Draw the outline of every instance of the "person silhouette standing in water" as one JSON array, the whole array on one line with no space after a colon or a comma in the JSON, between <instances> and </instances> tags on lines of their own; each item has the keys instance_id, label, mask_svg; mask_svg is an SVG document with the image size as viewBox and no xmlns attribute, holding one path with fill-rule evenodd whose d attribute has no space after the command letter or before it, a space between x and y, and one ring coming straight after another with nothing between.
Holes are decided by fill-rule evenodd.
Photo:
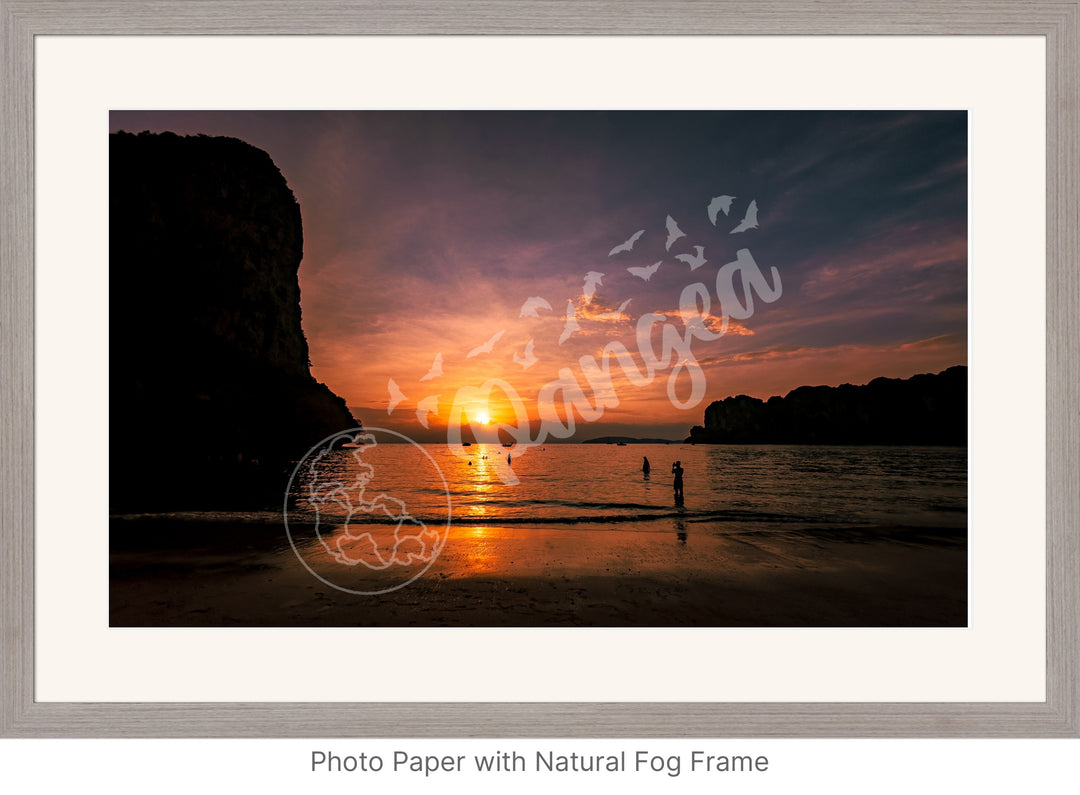
<instances>
[{"instance_id":1,"label":"person silhouette standing in water","mask_svg":"<svg viewBox=\"0 0 1080 795\"><path fill-rule=\"evenodd\" d=\"M678 501L683 498L683 475L684 471L681 465L681 461L676 461L672 466L672 472L674 476L673 485L675 499Z\"/></svg>"},{"instance_id":2,"label":"person silhouette standing in water","mask_svg":"<svg viewBox=\"0 0 1080 795\"><path fill-rule=\"evenodd\" d=\"M643 461L642 470L644 479L649 479L651 468L649 461L647 457L643 457Z\"/></svg>"}]
</instances>

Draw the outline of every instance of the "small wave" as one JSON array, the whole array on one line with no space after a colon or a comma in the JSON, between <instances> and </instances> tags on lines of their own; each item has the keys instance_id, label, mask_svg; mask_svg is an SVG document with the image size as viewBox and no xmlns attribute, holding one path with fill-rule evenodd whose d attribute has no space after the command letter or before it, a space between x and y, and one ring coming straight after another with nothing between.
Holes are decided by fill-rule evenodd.
<instances>
[{"instance_id":1,"label":"small wave","mask_svg":"<svg viewBox=\"0 0 1080 795\"><path fill-rule=\"evenodd\" d=\"M544 514L506 514L495 512L485 514L455 513L451 518L451 523L460 526L541 526L595 524L639 524L667 520L680 520L697 523L711 521L749 523L782 523L819 524L823 519L785 514L724 510L654 510L649 512L628 513ZM355 516L352 523L383 525L394 524L398 522L385 516ZM438 526L446 522L446 517L421 515L411 517L430 526ZM343 522L344 516L321 516L323 523ZM315 514L298 515L296 519L315 520Z\"/></svg>"},{"instance_id":2,"label":"small wave","mask_svg":"<svg viewBox=\"0 0 1080 795\"><path fill-rule=\"evenodd\" d=\"M465 492L454 496L461 496L470 500L456 503L460 505L468 505L469 501L487 510L499 510L520 508L551 509L566 509L584 511L602 510L609 511L634 511L643 512L665 510L663 506L646 503L602 501L590 501L547 499L499 499L489 503L481 501L475 501L475 494Z\"/></svg>"},{"instance_id":3,"label":"small wave","mask_svg":"<svg viewBox=\"0 0 1080 795\"><path fill-rule=\"evenodd\" d=\"M118 522L146 520L186 522L230 523L237 524L254 524L259 525L280 523L282 518L282 511L232 511L214 510L198 511L185 511L153 512L116 514L110 514L109 519Z\"/></svg>"}]
</instances>

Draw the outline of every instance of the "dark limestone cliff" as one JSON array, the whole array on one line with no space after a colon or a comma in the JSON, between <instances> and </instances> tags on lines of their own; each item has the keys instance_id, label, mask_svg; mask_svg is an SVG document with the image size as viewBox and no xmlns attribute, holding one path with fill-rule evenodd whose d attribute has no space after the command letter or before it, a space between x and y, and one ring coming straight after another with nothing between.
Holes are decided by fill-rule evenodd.
<instances>
[{"instance_id":1,"label":"dark limestone cliff","mask_svg":"<svg viewBox=\"0 0 1080 795\"><path fill-rule=\"evenodd\" d=\"M766 401L742 395L715 402L706 409L703 426L694 426L687 441L699 443L737 444L945 445L965 445L967 441L967 366L954 366L938 374L923 374L904 379L877 378L865 385L801 386L783 397L775 396Z\"/></svg>"},{"instance_id":2,"label":"dark limestone cliff","mask_svg":"<svg viewBox=\"0 0 1080 795\"><path fill-rule=\"evenodd\" d=\"M270 507L280 503L292 463L323 437L356 425L343 400L310 375L307 343L302 330L297 272L302 256L301 211L284 178L267 153L237 139L118 133L110 136L110 511Z\"/></svg>"}]
</instances>

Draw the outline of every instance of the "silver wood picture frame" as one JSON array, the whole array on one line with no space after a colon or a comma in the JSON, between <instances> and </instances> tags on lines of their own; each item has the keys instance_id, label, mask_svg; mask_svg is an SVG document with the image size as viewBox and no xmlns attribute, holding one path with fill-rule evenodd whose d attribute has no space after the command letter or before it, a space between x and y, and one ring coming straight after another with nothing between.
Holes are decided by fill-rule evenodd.
<instances>
[{"instance_id":1,"label":"silver wood picture frame","mask_svg":"<svg viewBox=\"0 0 1080 795\"><path fill-rule=\"evenodd\" d=\"M1077 261L1080 223L1080 2L1027 2L988 0L904 3L815 3L812 10L789 0L763 0L751 7L735 2L675 0L612 2L421 0L391 3L368 0L273 1L267 0L188 1L0 0L2 62L0 131L0 559L0 737L771 737L1080 737L1080 483L1080 370L1080 266ZM34 37L54 35L216 35L891 35L1040 36L1046 43L1047 218L1046 449L1046 700L1035 703L59 703L35 701L34 552Z\"/></svg>"}]
</instances>

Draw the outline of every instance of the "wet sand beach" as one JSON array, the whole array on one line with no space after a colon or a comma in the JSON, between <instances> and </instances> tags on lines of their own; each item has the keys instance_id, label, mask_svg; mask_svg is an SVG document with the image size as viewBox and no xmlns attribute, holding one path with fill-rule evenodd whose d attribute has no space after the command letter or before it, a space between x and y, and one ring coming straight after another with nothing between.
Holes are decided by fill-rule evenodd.
<instances>
[{"instance_id":1,"label":"wet sand beach","mask_svg":"<svg viewBox=\"0 0 1080 795\"><path fill-rule=\"evenodd\" d=\"M368 596L342 592L314 577L293 551L281 523L221 519L113 518L110 523L110 626L215 627L225 626L294 627L903 627L965 626L967 622L967 546L965 529L894 526L773 525L733 526L713 521L657 522L630 525L452 526L442 552L426 572L398 590Z\"/></svg>"}]
</instances>

